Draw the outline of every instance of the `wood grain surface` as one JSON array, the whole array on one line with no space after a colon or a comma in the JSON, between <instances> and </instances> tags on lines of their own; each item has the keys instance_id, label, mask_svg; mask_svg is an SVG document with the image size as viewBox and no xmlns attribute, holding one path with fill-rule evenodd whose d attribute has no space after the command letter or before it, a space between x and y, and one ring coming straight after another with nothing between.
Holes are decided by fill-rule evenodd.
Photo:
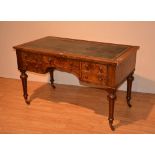
<instances>
[{"instance_id":1,"label":"wood grain surface","mask_svg":"<svg viewBox=\"0 0 155 155\"><path fill-rule=\"evenodd\" d=\"M1 113L0 122L0 133L83 133L97 133L95 134L104 133L155 133L155 94L133 93L132 98L132 108L128 108L126 101L126 92L120 91L117 92L117 98L115 106L115 118L114 125L116 129L114 132L109 129L109 125L107 121L108 112L107 93L103 90L84 87L61 85L56 84L56 89L51 88L50 84L37 82L28 82L28 88L30 97L33 101L30 105L26 105L23 98L22 93L21 81L12 79L0 78L0 115Z\"/></svg>"}]
</instances>

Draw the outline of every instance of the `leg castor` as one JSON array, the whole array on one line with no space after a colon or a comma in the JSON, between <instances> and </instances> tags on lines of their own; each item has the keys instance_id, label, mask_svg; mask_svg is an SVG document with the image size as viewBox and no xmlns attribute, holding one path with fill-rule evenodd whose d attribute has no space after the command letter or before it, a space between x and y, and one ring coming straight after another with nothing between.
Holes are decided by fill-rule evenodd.
<instances>
[{"instance_id":1,"label":"leg castor","mask_svg":"<svg viewBox=\"0 0 155 155\"><path fill-rule=\"evenodd\" d=\"M110 118L109 120L109 125L112 131L116 130L115 129L113 125L113 118L112 121Z\"/></svg>"}]
</instances>

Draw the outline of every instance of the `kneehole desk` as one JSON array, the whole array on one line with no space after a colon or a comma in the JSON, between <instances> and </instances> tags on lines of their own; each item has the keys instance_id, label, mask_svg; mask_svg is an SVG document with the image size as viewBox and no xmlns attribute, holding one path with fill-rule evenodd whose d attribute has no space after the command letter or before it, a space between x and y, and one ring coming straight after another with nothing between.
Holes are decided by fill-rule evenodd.
<instances>
[{"instance_id":1,"label":"kneehole desk","mask_svg":"<svg viewBox=\"0 0 155 155\"><path fill-rule=\"evenodd\" d=\"M99 88L103 88L108 92L109 108L109 115L108 119L110 128L114 130L113 122L114 118L114 106L116 98L116 92L118 87L127 79L127 95L126 97L128 106L131 107L130 101L131 99L131 92L132 82L134 79L133 74L135 69L136 59L136 54L139 47L137 46L126 45L107 43L98 42L73 39L48 36L37 40L22 44L23 45L13 46L16 50L18 68L21 73L20 77L22 81L24 98L26 103L30 104L27 91L27 80L28 76L25 71L30 71L43 74L49 72L51 80L51 87L55 88L54 84L53 71L56 70L64 71L73 74L84 84Z\"/></svg>"}]
</instances>

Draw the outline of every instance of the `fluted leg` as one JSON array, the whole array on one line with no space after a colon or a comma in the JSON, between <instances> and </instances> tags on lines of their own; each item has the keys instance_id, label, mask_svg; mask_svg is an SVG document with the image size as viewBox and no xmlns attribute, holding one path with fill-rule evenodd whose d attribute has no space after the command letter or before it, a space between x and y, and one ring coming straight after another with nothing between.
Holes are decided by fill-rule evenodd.
<instances>
[{"instance_id":1,"label":"fluted leg","mask_svg":"<svg viewBox=\"0 0 155 155\"><path fill-rule=\"evenodd\" d=\"M114 132L115 129L113 125L114 115L114 107L116 96L116 90L114 89L112 89L108 91L109 95L108 93L109 107L109 116L108 121L109 119L109 125L112 131L113 130Z\"/></svg>"},{"instance_id":2,"label":"fluted leg","mask_svg":"<svg viewBox=\"0 0 155 155\"><path fill-rule=\"evenodd\" d=\"M53 75L54 69L50 69L49 73L50 71L50 78L51 86L55 89L56 88L54 84L54 79Z\"/></svg>"},{"instance_id":3,"label":"fluted leg","mask_svg":"<svg viewBox=\"0 0 155 155\"><path fill-rule=\"evenodd\" d=\"M132 83L134 79L133 74L132 72L127 78L127 94L126 98L128 106L130 107L133 105L130 104L131 96Z\"/></svg>"},{"instance_id":4,"label":"fluted leg","mask_svg":"<svg viewBox=\"0 0 155 155\"><path fill-rule=\"evenodd\" d=\"M29 104L30 104L30 102L28 98L27 87L27 81L28 75L27 75L25 70L21 70L21 74L20 77L22 81L23 91L23 95L26 103Z\"/></svg>"}]
</instances>

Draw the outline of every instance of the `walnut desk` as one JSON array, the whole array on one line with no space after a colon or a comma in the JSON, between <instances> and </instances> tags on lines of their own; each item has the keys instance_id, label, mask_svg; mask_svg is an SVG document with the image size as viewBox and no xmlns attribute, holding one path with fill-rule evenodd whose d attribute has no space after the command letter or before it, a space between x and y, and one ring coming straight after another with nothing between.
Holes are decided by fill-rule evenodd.
<instances>
[{"instance_id":1,"label":"walnut desk","mask_svg":"<svg viewBox=\"0 0 155 155\"><path fill-rule=\"evenodd\" d=\"M21 77L23 88L24 98L27 104L31 103L28 98L27 87L27 77L26 71L30 71L38 73L44 74L48 72L50 73L52 87L55 88L54 84L53 73L54 69L58 70L63 71L74 74L82 83L99 88L103 88L108 92L109 108L109 117L108 117L110 128L114 130L113 124L114 116L114 107L116 96L116 91L119 86L127 79L127 95L126 97L128 106L131 107L130 101L131 99L131 90L133 78L133 74L135 69L136 58L136 54L139 47L137 46L124 45L108 43L80 40L73 39L48 36L43 38L20 45L13 47L16 49L18 68L21 73L20 79Z\"/></svg>"}]
</instances>

